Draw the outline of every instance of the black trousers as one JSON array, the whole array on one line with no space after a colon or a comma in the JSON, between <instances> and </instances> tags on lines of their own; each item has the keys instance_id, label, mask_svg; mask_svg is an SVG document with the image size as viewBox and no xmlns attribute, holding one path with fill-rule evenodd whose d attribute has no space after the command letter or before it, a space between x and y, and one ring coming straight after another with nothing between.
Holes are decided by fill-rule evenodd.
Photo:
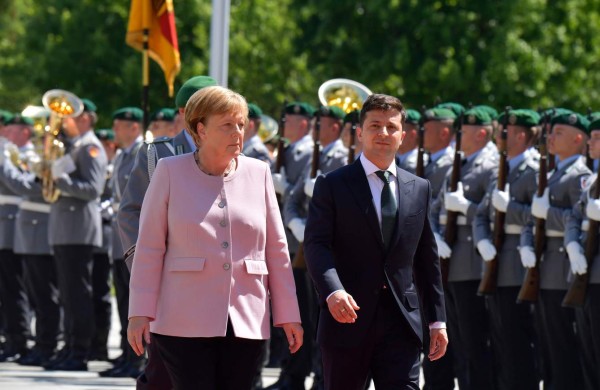
<instances>
[{"instance_id":1,"label":"black trousers","mask_svg":"<svg viewBox=\"0 0 600 390\"><path fill-rule=\"evenodd\" d=\"M55 349L60 331L60 311L59 296L57 283L56 266L53 256L49 255L27 255L22 255L24 273L34 310L36 319L36 341L35 348L47 351L51 351Z\"/></svg>"},{"instance_id":2,"label":"black trousers","mask_svg":"<svg viewBox=\"0 0 600 390\"><path fill-rule=\"evenodd\" d=\"M30 334L28 310L28 301L21 257L15 254L12 250L6 249L0 250L0 301L2 305L2 309L1 314L3 318L4 326L4 331L7 343L17 349L25 348L27 338Z\"/></svg>"},{"instance_id":3,"label":"black trousers","mask_svg":"<svg viewBox=\"0 0 600 390\"><path fill-rule=\"evenodd\" d=\"M487 297L487 302L491 320L490 324L497 377L497 389L502 390L538 390L540 378L539 369L536 358L537 354L536 348L537 342L534 326L533 306L529 304L519 304L515 302L521 287L498 287L496 293Z\"/></svg>"},{"instance_id":4,"label":"black trousers","mask_svg":"<svg viewBox=\"0 0 600 390\"><path fill-rule=\"evenodd\" d=\"M234 336L230 323L229 322L226 337L212 337L208 338L200 337L178 337L154 334L152 340L157 343L175 390L248 390L252 387L252 383L257 367L260 363L261 353L265 340L254 340L238 338Z\"/></svg>"},{"instance_id":5,"label":"black trousers","mask_svg":"<svg viewBox=\"0 0 600 390\"><path fill-rule=\"evenodd\" d=\"M545 336L541 339L546 342L546 349L550 362L550 375L552 379L552 390L559 390L580 389L584 388L582 370L579 358L578 340L575 333L575 316L574 309L561 307L566 290L547 290L541 289L539 297L539 306L542 322L541 330Z\"/></svg>"},{"instance_id":6,"label":"black trousers","mask_svg":"<svg viewBox=\"0 0 600 390\"><path fill-rule=\"evenodd\" d=\"M64 314L64 321L66 332L68 336L68 347L79 358L86 358L91 346L92 338L94 334L95 322L92 290L93 245L56 245L54 249L57 271L58 283Z\"/></svg>"},{"instance_id":7,"label":"black trousers","mask_svg":"<svg viewBox=\"0 0 600 390\"><path fill-rule=\"evenodd\" d=\"M115 290L117 306L121 328L120 334L121 336L121 347L124 352L130 350L127 340L128 312L129 300L129 284L130 274L123 259L115 259L112 266L113 278L113 283L115 287Z\"/></svg>"},{"instance_id":8,"label":"black trousers","mask_svg":"<svg viewBox=\"0 0 600 390\"><path fill-rule=\"evenodd\" d=\"M92 342L92 349L98 352L107 350L107 345L109 333L111 325L112 308L110 292L110 260L108 254L104 253L93 253L92 281L92 295L94 310L95 325L95 330Z\"/></svg>"},{"instance_id":9,"label":"black trousers","mask_svg":"<svg viewBox=\"0 0 600 390\"><path fill-rule=\"evenodd\" d=\"M459 386L461 390L493 389L492 354L490 343L489 320L485 305L485 298L477 295L479 280L472 281L448 282L446 293L446 310L448 314L448 326L453 339L449 342L454 343L454 353L455 371L459 381Z\"/></svg>"},{"instance_id":10,"label":"black trousers","mask_svg":"<svg viewBox=\"0 0 600 390\"><path fill-rule=\"evenodd\" d=\"M148 356L148 360L143 372L136 380L136 390L169 390L173 388L170 377L159 350L158 343L156 340L155 335L150 333L151 343L145 347ZM128 354L134 354L131 350Z\"/></svg>"},{"instance_id":11,"label":"black trousers","mask_svg":"<svg viewBox=\"0 0 600 390\"><path fill-rule=\"evenodd\" d=\"M374 319L363 342L357 347L349 348L321 345L325 390L364 390L370 372L375 386L379 390L391 390L418 389L419 371L419 358L421 350L421 343L402 314L389 289L381 291Z\"/></svg>"},{"instance_id":12,"label":"black trousers","mask_svg":"<svg viewBox=\"0 0 600 390\"><path fill-rule=\"evenodd\" d=\"M583 308L579 308L575 310L578 334L582 348L583 359L583 370L586 390L600 389L600 334L597 333L600 328L600 284L590 284L587 291L585 303Z\"/></svg>"}]
</instances>

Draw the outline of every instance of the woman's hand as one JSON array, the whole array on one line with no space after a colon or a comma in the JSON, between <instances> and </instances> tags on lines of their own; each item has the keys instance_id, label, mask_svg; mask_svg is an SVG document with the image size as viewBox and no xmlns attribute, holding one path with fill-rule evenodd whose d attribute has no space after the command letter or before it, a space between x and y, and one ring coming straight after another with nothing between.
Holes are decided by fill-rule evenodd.
<instances>
[{"instance_id":1,"label":"woman's hand","mask_svg":"<svg viewBox=\"0 0 600 390\"><path fill-rule=\"evenodd\" d=\"M282 325L282 326L287 338L289 346L289 349L292 354L298 351L301 346L302 346L303 342L303 329L300 323L286 323Z\"/></svg>"},{"instance_id":2,"label":"woman's hand","mask_svg":"<svg viewBox=\"0 0 600 390\"><path fill-rule=\"evenodd\" d=\"M127 332L127 338L129 343L136 355L141 356L144 352L144 345L141 338L147 343L145 344L150 344L150 328L149 324L150 320L148 317L139 316L135 317L131 317L129 320Z\"/></svg>"}]
</instances>

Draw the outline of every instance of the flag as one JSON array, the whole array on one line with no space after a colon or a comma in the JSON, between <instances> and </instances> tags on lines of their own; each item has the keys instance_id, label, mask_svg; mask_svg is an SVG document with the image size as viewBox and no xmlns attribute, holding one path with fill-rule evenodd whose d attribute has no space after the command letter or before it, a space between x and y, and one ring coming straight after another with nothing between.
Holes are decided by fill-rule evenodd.
<instances>
[{"instance_id":1,"label":"flag","mask_svg":"<svg viewBox=\"0 0 600 390\"><path fill-rule=\"evenodd\" d=\"M130 11L126 39L127 44L137 50L143 51L144 37L144 29L148 29L149 33L148 38L148 53L151 58L158 63L164 73L166 82L169 88L169 96L173 96L173 86L174 80L180 69L180 57L175 22L175 17L173 5L173 0L131 0Z\"/></svg>"}]
</instances>

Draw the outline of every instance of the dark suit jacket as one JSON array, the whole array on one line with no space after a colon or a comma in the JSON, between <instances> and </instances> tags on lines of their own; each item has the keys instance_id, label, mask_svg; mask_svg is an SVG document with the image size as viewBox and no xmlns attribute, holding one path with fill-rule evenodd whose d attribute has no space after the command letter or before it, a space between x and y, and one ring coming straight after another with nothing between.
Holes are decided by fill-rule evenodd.
<instances>
[{"instance_id":1,"label":"dark suit jacket","mask_svg":"<svg viewBox=\"0 0 600 390\"><path fill-rule=\"evenodd\" d=\"M422 316L427 324L437 321L445 321L445 313L442 284L436 243L428 219L431 191L429 182L397 167L399 202L397 227L390 249L386 252L379 223L365 172L358 158L353 164L343 167L317 179L309 209L304 242L305 256L309 271L319 295L320 311L317 338L321 345L356 347L363 339L375 315L378 300L384 281L390 286L399 308L417 337L422 341ZM334 290L344 289L355 299L360 308L357 321L353 324L338 323L330 314L325 300ZM424 314L420 311L419 298L421 298Z\"/></svg>"}]
</instances>

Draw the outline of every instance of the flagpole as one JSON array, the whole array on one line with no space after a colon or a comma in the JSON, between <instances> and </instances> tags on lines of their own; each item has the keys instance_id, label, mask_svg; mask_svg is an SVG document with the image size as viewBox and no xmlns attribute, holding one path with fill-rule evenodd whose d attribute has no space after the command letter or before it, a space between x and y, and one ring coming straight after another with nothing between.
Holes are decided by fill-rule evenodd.
<instances>
[{"instance_id":1,"label":"flagpole","mask_svg":"<svg viewBox=\"0 0 600 390\"><path fill-rule=\"evenodd\" d=\"M228 77L229 37L230 15L230 0L212 0L212 5L213 9L211 21L210 52L209 75L215 79L220 86L227 87Z\"/></svg>"},{"instance_id":2,"label":"flagpole","mask_svg":"<svg viewBox=\"0 0 600 390\"><path fill-rule=\"evenodd\" d=\"M148 51L149 29L144 27L143 32L143 39L142 62L142 99L143 121L143 133L147 130L149 123L148 105L149 95L149 58Z\"/></svg>"}]
</instances>

